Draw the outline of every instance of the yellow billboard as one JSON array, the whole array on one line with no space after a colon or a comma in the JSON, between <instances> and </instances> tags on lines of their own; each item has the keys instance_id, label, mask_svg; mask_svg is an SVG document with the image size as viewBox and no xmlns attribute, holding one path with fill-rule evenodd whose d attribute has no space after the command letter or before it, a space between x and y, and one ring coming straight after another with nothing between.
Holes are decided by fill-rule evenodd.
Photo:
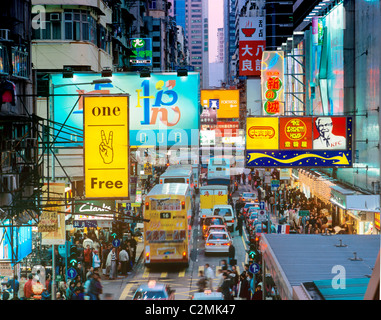
<instances>
[{"instance_id":1,"label":"yellow billboard","mask_svg":"<svg viewBox=\"0 0 381 320\"><path fill-rule=\"evenodd\" d=\"M217 108L217 118L239 118L239 90L232 90L219 89L215 90L201 90L201 104L203 108Z\"/></svg>"},{"instance_id":2,"label":"yellow billboard","mask_svg":"<svg viewBox=\"0 0 381 320\"><path fill-rule=\"evenodd\" d=\"M85 194L86 198L102 198L125 199L129 199L129 120L128 116L129 104L129 95L113 95L101 96L89 95L84 97L84 164L85 186Z\"/></svg>"},{"instance_id":3,"label":"yellow billboard","mask_svg":"<svg viewBox=\"0 0 381 320\"><path fill-rule=\"evenodd\" d=\"M246 125L246 150L277 150L279 147L279 127L278 123L279 119L274 117L248 117Z\"/></svg>"}]
</instances>

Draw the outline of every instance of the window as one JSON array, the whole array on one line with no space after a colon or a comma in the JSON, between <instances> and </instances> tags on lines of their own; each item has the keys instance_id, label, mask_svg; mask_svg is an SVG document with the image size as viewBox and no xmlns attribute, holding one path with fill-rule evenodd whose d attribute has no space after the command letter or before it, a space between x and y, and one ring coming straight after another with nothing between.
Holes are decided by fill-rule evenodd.
<instances>
[{"instance_id":1,"label":"window","mask_svg":"<svg viewBox=\"0 0 381 320\"><path fill-rule=\"evenodd\" d=\"M151 0L151 2L149 4L149 9L157 9L157 1L155 0Z\"/></svg>"}]
</instances>

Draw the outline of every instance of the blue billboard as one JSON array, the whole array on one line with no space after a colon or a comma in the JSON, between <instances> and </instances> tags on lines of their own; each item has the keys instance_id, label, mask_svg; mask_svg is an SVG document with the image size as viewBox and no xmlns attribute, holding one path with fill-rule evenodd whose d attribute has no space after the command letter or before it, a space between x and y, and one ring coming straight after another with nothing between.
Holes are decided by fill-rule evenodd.
<instances>
[{"instance_id":1,"label":"blue billboard","mask_svg":"<svg viewBox=\"0 0 381 320\"><path fill-rule=\"evenodd\" d=\"M0 247L1 248L0 257L1 260L12 261L16 263L20 261L24 258L28 256L32 251L32 227L26 226L21 227L2 227L0 233L2 237L2 243ZM2 225L10 225L10 220L5 220ZM11 232L13 228L13 233Z\"/></svg>"},{"instance_id":2,"label":"blue billboard","mask_svg":"<svg viewBox=\"0 0 381 320\"><path fill-rule=\"evenodd\" d=\"M147 78L142 78L136 73L122 73L112 74L111 83L96 83L92 81L103 79L100 74L86 73L75 74L73 78L63 78L62 74L51 74L51 81L54 89L53 102L53 111L57 137L56 142L70 142L82 145L79 132L83 129L83 94L96 94L101 95L126 93L130 95L129 103L130 125L130 146L198 146L199 142L198 132L199 128L199 87L200 79L198 73L192 72L185 77L178 77L176 72L168 73L152 74ZM66 124L61 131L61 124Z\"/></svg>"}]
</instances>

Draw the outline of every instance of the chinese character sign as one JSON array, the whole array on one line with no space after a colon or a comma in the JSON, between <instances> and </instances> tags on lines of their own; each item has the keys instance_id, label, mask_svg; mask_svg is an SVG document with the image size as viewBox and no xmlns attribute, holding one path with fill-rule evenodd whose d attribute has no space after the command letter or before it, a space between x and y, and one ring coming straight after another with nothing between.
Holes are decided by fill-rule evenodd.
<instances>
[{"instance_id":1,"label":"chinese character sign","mask_svg":"<svg viewBox=\"0 0 381 320\"><path fill-rule=\"evenodd\" d=\"M284 87L283 83L284 79L284 55L283 51L264 51L262 56L261 67L261 76L262 98L265 114L272 115L278 115L283 114L284 106Z\"/></svg>"},{"instance_id":2,"label":"chinese character sign","mask_svg":"<svg viewBox=\"0 0 381 320\"><path fill-rule=\"evenodd\" d=\"M300 117L301 118L287 117L280 119L280 149L312 149L312 119Z\"/></svg>"},{"instance_id":3,"label":"chinese character sign","mask_svg":"<svg viewBox=\"0 0 381 320\"><path fill-rule=\"evenodd\" d=\"M352 117L336 116L323 116L313 117L309 116L293 117L274 117L248 117L246 125L247 129L246 134L246 167L352 167Z\"/></svg>"},{"instance_id":4,"label":"chinese character sign","mask_svg":"<svg viewBox=\"0 0 381 320\"><path fill-rule=\"evenodd\" d=\"M266 41L265 35L264 18L262 17L240 17L239 24L240 35L239 38L239 76L261 76L261 63L262 53L265 49Z\"/></svg>"},{"instance_id":5,"label":"chinese character sign","mask_svg":"<svg viewBox=\"0 0 381 320\"><path fill-rule=\"evenodd\" d=\"M135 66L151 66L152 64L152 43L151 38L134 38L130 40L132 54L130 57L130 63Z\"/></svg>"}]
</instances>

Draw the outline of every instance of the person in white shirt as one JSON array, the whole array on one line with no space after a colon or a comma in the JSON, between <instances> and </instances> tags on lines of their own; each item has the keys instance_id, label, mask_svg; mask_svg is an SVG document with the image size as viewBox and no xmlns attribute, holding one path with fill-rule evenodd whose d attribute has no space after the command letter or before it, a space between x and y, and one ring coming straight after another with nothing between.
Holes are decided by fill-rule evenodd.
<instances>
[{"instance_id":1,"label":"person in white shirt","mask_svg":"<svg viewBox=\"0 0 381 320\"><path fill-rule=\"evenodd\" d=\"M205 265L205 270L204 275L205 273L205 278L207 279L208 283L208 285L211 291L213 291L213 286L214 272L213 270L208 263L206 264Z\"/></svg>"},{"instance_id":2,"label":"person in white shirt","mask_svg":"<svg viewBox=\"0 0 381 320\"><path fill-rule=\"evenodd\" d=\"M346 149L346 138L342 136L337 136L332 133L333 127L332 117L318 117L315 122L316 127L319 133L319 137L313 140L313 149L323 150L328 149L337 149L341 150Z\"/></svg>"},{"instance_id":3,"label":"person in white shirt","mask_svg":"<svg viewBox=\"0 0 381 320\"><path fill-rule=\"evenodd\" d=\"M121 263L121 273L122 275L126 275L127 273L127 265L129 262L129 256L127 250L123 247L121 251L119 253L119 260Z\"/></svg>"}]
</instances>

